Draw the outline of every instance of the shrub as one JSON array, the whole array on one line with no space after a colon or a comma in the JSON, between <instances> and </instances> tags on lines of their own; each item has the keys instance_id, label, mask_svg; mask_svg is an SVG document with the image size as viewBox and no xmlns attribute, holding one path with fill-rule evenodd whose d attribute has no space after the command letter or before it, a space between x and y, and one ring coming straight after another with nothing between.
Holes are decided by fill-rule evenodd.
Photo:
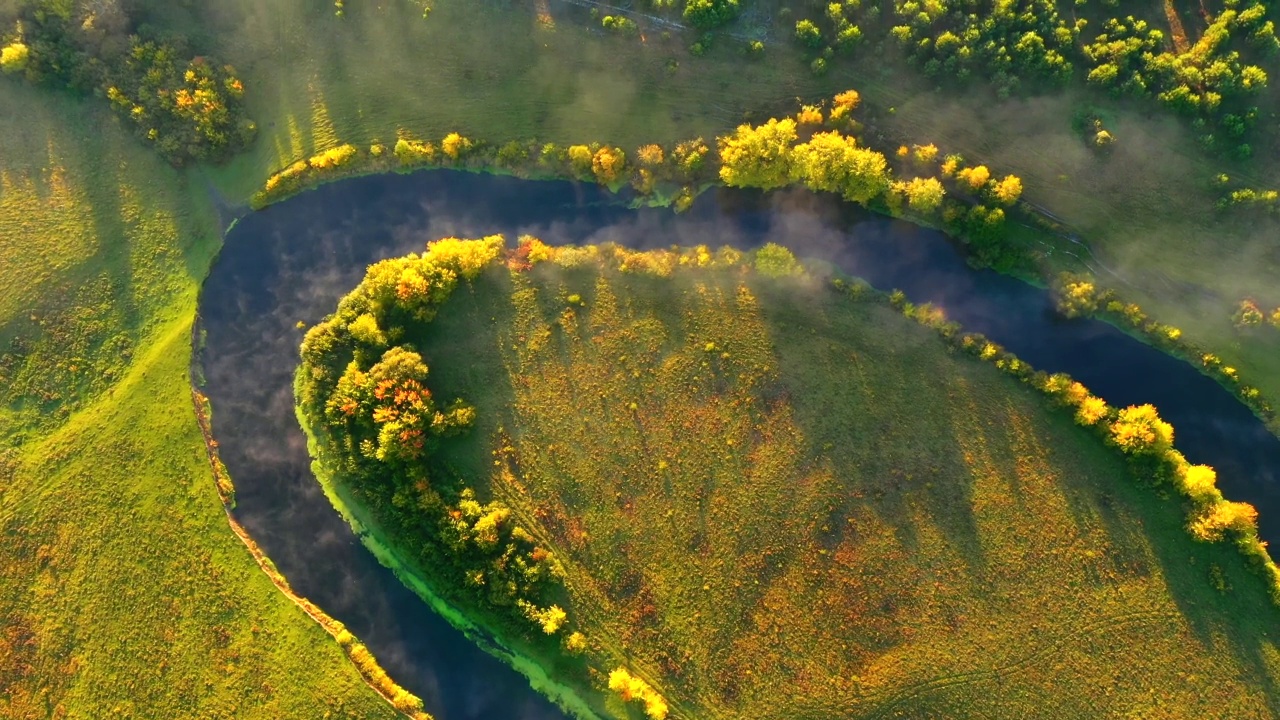
<instances>
[{"instance_id":1,"label":"shrub","mask_svg":"<svg viewBox=\"0 0 1280 720\"><path fill-rule=\"evenodd\" d=\"M820 29L810 20L805 19L796 22L795 27L795 36L798 42L808 48L815 49L821 47L823 41Z\"/></svg>"},{"instance_id":2,"label":"shrub","mask_svg":"<svg viewBox=\"0 0 1280 720\"><path fill-rule=\"evenodd\" d=\"M1257 510L1248 503L1223 501L1215 503L1190 523L1190 530L1197 539L1210 542L1221 540L1229 533L1242 537L1249 537L1256 534Z\"/></svg>"},{"instance_id":3,"label":"shrub","mask_svg":"<svg viewBox=\"0 0 1280 720\"><path fill-rule=\"evenodd\" d=\"M976 191L980 190L986 185L990 178L990 172L986 166L981 165L970 168L961 169L957 176L968 185L971 190Z\"/></svg>"},{"instance_id":4,"label":"shrub","mask_svg":"<svg viewBox=\"0 0 1280 720\"><path fill-rule=\"evenodd\" d=\"M1246 328L1255 327L1261 324L1264 320L1264 316L1260 308L1253 300L1245 299L1239 303L1237 310L1233 316L1233 322L1239 328Z\"/></svg>"},{"instance_id":5,"label":"shrub","mask_svg":"<svg viewBox=\"0 0 1280 720\"><path fill-rule=\"evenodd\" d=\"M347 144L330 149L311 157L307 162L310 167L317 170L327 170L334 169L350 162L357 154L357 149L352 145Z\"/></svg>"},{"instance_id":6,"label":"shrub","mask_svg":"<svg viewBox=\"0 0 1280 720\"><path fill-rule=\"evenodd\" d=\"M930 214L936 211L941 205L945 195L945 191L939 179L931 178L915 178L909 181L893 183L892 187L895 193L903 195L911 209L921 213Z\"/></svg>"},{"instance_id":7,"label":"shrub","mask_svg":"<svg viewBox=\"0 0 1280 720\"><path fill-rule=\"evenodd\" d=\"M441 152L452 161L456 162L462 159L473 148L473 142L456 132L452 132L445 136L441 143Z\"/></svg>"},{"instance_id":8,"label":"shrub","mask_svg":"<svg viewBox=\"0 0 1280 720\"><path fill-rule=\"evenodd\" d=\"M1022 180L1014 175L1008 175L997 183L992 189L992 193L999 203L1006 206L1010 206L1017 202L1021 195L1023 190Z\"/></svg>"},{"instance_id":9,"label":"shrub","mask_svg":"<svg viewBox=\"0 0 1280 720\"><path fill-rule=\"evenodd\" d=\"M581 178L591 177L594 154L589 146L585 145L571 145L567 151L567 158L574 174Z\"/></svg>"},{"instance_id":10,"label":"shrub","mask_svg":"<svg viewBox=\"0 0 1280 720\"><path fill-rule=\"evenodd\" d=\"M608 685L609 689L617 693L626 701L639 701L644 703L646 716L652 720L665 720L669 712L668 706L664 699L646 682L642 679L632 675L626 669L619 667L612 671L609 676Z\"/></svg>"},{"instance_id":11,"label":"shrub","mask_svg":"<svg viewBox=\"0 0 1280 720\"><path fill-rule=\"evenodd\" d=\"M1120 411L1118 417L1111 425L1111 441L1129 455L1163 455L1172 449L1173 437L1173 429L1171 425L1160 418L1155 407L1148 404L1137 406L1131 406Z\"/></svg>"},{"instance_id":12,"label":"shrub","mask_svg":"<svg viewBox=\"0 0 1280 720\"><path fill-rule=\"evenodd\" d=\"M394 147L394 153L403 166L421 165L433 162L436 158L436 147L429 142L420 142L400 138Z\"/></svg>"},{"instance_id":13,"label":"shrub","mask_svg":"<svg viewBox=\"0 0 1280 720\"><path fill-rule=\"evenodd\" d=\"M648 144L637 149L637 157L642 164L650 166L659 166L663 164L665 160L665 156L663 148L659 145L655 144Z\"/></svg>"},{"instance_id":14,"label":"shrub","mask_svg":"<svg viewBox=\"0 0 1280 720\"><path fill-rule=\"evenodd\" d=\"M30 53L29 47L20 41L16 41L0 49L0 70L7 74L14 74L25 70L28 64Z\"/></svg>"},{"instance_id":15,"label":"shrub","mask_svg":"<svg viewBox=\"0 0 1280 720\"><path fill-rule=\"evenodd\" d=\"M617 181L621 176L626 166L626 158L623 150L617 147L605 146L597 150L591 158L591 170L598 182L607 185Z\"/></svg>"},{"instance_id":16,"label":"shrub","mask_svg":"<svg viewBox=\"0 0 1280 720\"><path fill-rule=\"evenodd\" d=\"M776 277L800 274L804 270L790 250L780 245L773 243L768 243L755 252L754 265L759 273L768 276Z\"/></svg>"}]
</instances>

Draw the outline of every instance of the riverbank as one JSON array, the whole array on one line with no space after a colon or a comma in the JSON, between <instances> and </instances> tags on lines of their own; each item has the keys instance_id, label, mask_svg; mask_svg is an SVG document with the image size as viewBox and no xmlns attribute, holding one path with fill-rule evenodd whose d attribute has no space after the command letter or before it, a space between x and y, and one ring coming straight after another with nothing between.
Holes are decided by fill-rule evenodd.
<instances>
[{"instance_id":1,"label":"riverbank","mask_svg":"<svg viewBox=\"0 0 1280 720\"><path fill-rule=\"evenodd\" d=\"M833 567L826 566L817 552L765 551L785 562L786 569L798 563L803 572L788 569L768 573L758 590L751 589L752 564L747 556L733 561L722 556L743 551L742 543L757 543L751 518L775 518L770 524L770 536L799 530L802 535L813 529L807 523L818 522L819 512L809 519L810 494L826 497L820 489L827 480L809 476L804 482L781 482L794 491L786 494L787 513L756 506L773 496L767 477L759 476L761 465L751 462L744 477L739 471L726 475L721 483L708 479L703 485L713 496L706 500L710 515L703 511L704 542L691 554L683 544L690 532L685 528L699 513L694 509L680 506L682 499L692 497L686 486L690 483L697 487L703 473L715 475L715 467L740 455L771 458L786 465L785 448L772 447L792 435L774 421L787 425L783 418L794 415L813 452L826 436L846 438L845 446L828 451L844 459L829 463L837 477L849 479L850 473L881 477L885 473L867 469L876 465L864 452L860 456L849 439L866 435L858 432L826 432L806 404L816 396L811 384L823 388L824 397L832 394L850 401L855 393L842 385L840 377L807 377L819 370L811 362L798 360L815 356L805 350L806 324L814 317L827 318L829 323L852 322L850 318L861 315L857 305L843 306L837 301L824 312L785 312L785 321L768 321L771 334L786 337L775 340L788 361L779 360L772 371L768 360L758 357L760 344L738 337L756 324L751 317L701 317L706 308L675 289L686 287L690 274L698 271L674 270L673 280L645 280L642 270L635 279L627 279L632 274L609 275L607 287L572 274L560 275L552 284L559 285L558 298L568 293L572 313L582 317L556 323L568 341L585 332L581 342L541 343L537 339L545 336L536 306L541 306L547 322L557 315L552 307L558 307L551 296L534 302L534 308L524 307L534 293L544 288L537 270L532 271L530 285L521 292L516 307L507 309L501 300L506 294L489 286L495 281L489 276L469 293L460 288L458 302L445 304L422 348L433 358L433 391L445 398L459 396L477 403L479 425L475 431L481 439L466 443L468 450L447 450L448 459L432 465L433 482L447 482L439 468L451 468L466 483L479 482L496 453L510 473L490 470L492 476L487 483L495 494L507 501L519 517L521 525L550 542L557 556L566 558L572 617L589 618L585 629L589 637L647 638L628 643L628 667L638 667L662 694L673 701L699 699L695 707L707 711L722 696L718 683L734 678L734 687L743 689L742 694L732 693L728 712L786 715L788 706L739 705L741 702L759 703L762 693L749 687L768 687L778 682L778 668L766 669L763 665L748 665L745 678L741 662L724 666L727 661L716 642L729 642L720 636L729 631L719 626L714 618L753 618L753 600L773 599L767 603L769 616L780 622L772 642L784 640L809 627L768 589L785 582L789 596L798 600L800 607L828 607L822 597L827 590L806 589L811 565L816 572L837 573ZM688 342L699 358L706 357L703 340L712 341L718 354L723 349L725 358L715 364L723 367L728 390L720 390L733 395L734 378L741 380L740 372L778 372L786 389L782 406L792 408L790 412L775 407L764 413L769 423L755 428L755 440L733 429L741 412L747 425L758 426L750 400L732 403L735 410L726 418L716 414L713 407L702 407L702 403L716 404L714 391L707 399L695 388L674 393L661 381L667 369L683 365L670 360L660 363L664 370L652 379L645 359L652 352L634 344L644 345L646 334L635 340L626 329L650 321L649 292L663 297L658 303L678 316L690 315L685 332L691 334ZM996 569L1017 563L1015 550L1005 546L1006 541L1016 546L1021 535L1001 539L1003 530L1019 527L1016 518L1001 516L996 497L1008 500L1005 487L989 499L979 488L986 487L981 477L974 479L972 507L983 552L982 571L974 582L995 582L994 577L1005 577ZM796 693L818 692L811 700L828 705L839 696L843 712L859 712L879 707L882 711L899 694L895 687L904 673L914 676L914 671L897 666L890 676L880 677L851 666L834 672L840 678L851 672L863 677L856 701L848 698L846 689L832 687L815 674L812 687L795 677L787 684L794 689L788 700L795 703ZM906 566L889 573L899 579L913 577L911 569L921 562L930 567L928 547L946 554L961 539L956 537L957 528L944 517L946 514L927 499L903 500L913 507L919 501L923 515L912 514L910 525L923 536L939 531L946 539L941 549L924 540L901 560ZM958 334L954 329L938 321L927 308L915 308L901 300L897 303L904 313L952 337L958 347L974 347L974 354L1019 378L1047 390L1026 366L983 339ZM1047 457L1061 450L1074 459L1073 469L1047 470L1066 484L1076 487L1068 478L1080 470L1074 464L1087 463L1085 452L1062 448L1073 443L1071 438L1080 431L1043 435L1029 428L1041 428L1041 422L1025 418L1012 424L1026 427L1036 439L1024 437L1014 451L1021 464L1027 456L1049 453L1040 462L1054 465ZM876 403L849 402L860 416L887 414L898 418L907 428L927 423L902 417L911 414L892 398L895 383L878 379L880 362L858 363L863 383L876 396ZM851 639L835 631L840 615L811 619L833 634L822 641L800 640L784 662L806 669L821 649ZM1144 520L1133 518L1118 523L1163 527L1159 539L1150 540L1175 556L1193 548L1177 517L1158 520L1144 514ZM1266 602L1265 590L1260 595L1250 588L1264 584L1240 574L1243 563L1226 561L1221 550L1209 552L1217 559L1211 562L1232 576L1231 583L1239 594L1226 604L1249 598ZM855 612L858 622L846 630L857 636L866 628L899 623L915 628L928 616L924 606L907 615L894 615L891 622L877 612ZM970 442L982 447L989 456L985 462L1000 465L1004 450L1001 438L989 435L979 424L954 433L968 448ZM1193 573L1183 576L1184 567L1162 562L1162 572L1179 579L1163 579L1156 583L1162 589L1167 581L1179 588L1177 592L1204 592L1206 597L1214 597L1210 584ZM942 672L953 651L939 653L938 648L951 648L956 635L964 636L963 627L940 633L936 627L927 633L932 672ZM1040 497L1042 479L1020 465L990 471L1001 480L1022 487L1022 494ZM1021 591L1027 594L1026 602L1037 608L1037 619L1054 628L1070 624L1053 621L1053 604L1031 600L1042 587L1039 580L1028 581L1029 567L1013 573L1023 581ZM664 429L668 411L676 417L701 419L697 426L685 430L690 447L671 449ZM934 447L929 453L943 467L932 470L936 490L925 494L937 501L935 494L945 496L952 490L946 463L938 460L949 453ZM888 367L914 367L923 348L913 352L911 361L898 357L904 349L900 347L877 347L876 351L854 352L876 360L886 355L896 358ZM795 297L795 292L766 292L760 283L749 282L766 317L776 313L780 295ZM1073 523L1063 518L1035 522L1042 543L1070 526L1079 528L1079 514ZM1087 425L1097 425L1105 418L1106 437L1125 421L1126 413L1108 410L1104 404ZM869 517L847 508L842 512L854 512L858 547L867 542L867 536L878 537ZM958 384L969 389L963 396L983 408L989 399L975 375ZM617 566L633 569L634 576L621 595L616 582L597 576ZM1069 613L1077 620L1107 606L1106 599L1081 600ZM1119 491L1115 479L1130 474L1118 464L1112 470L1092 473L1112 492ZM608 524L615 505L607 500L616 491L622 495L616 504L625 503L624 528ZM643 256L626 256L624 262L636 268L650 268L649 273L663 274L660 257L646 264ZM923 377L949 377L941 366L930 373L910 372L916 392L911 397L918 399ZM878 451L896 457L911 450L899 446L905 444L881 438ZM944 441L949 435L943 427L919 431L926 445ZM708 427L729 431L728 449L724 459L717 448L723 448L724 438L697 435ZM656 607L656 616L645 620L642 628L634 616L638 602ZM987 601L965 602L952 596L951 601L967 608L966 613L981 617ZM507 347L506 339L527 338L502 354L506 359L499 363L491 358L494 347ZM624 406L628 398L643 398L644 409L628 414L611 408ZM670 656L663 660L663 652L690 653L679 666L683 671L674 676ZM735 634L751 635L752 630L736 624L732 643L739 650L750 641ZM1070 598L1092 592L1089 585L1074 586L1056 601L1070 602ZM1152 495L1138 504L1148 504L1157 515L1172 508ZM895 517L888 506L869 498L864 501L847 500L855 507L866 501L878 508L878 515ZM730 609L711 607L726 600L725 589L735 597L734 603L746 602L748 607ZM727 545L717 528L721 521L736 529L735 540ZM671 472L649 472L656 458L671 458ZM1035 502L1020 503L1020 512L1035 515L1049 510ZM1240 528L1242 542L1252 538L1251 553L1259 553L1256 537L1245 527ZM1269 705L1239 705L1237 713L1251 716ZM1148 638L1144 653L1161 633L1152 627L1142 628ZM802 536L781 542L789 549L807 547ZM1193 520L1202 512L1217 516L1215 506L1192 507ZM1125 546L1113 544L1107 552L1126 557L1132 551ZM692 587L680 591L681 582L707 583L700 594ZM1002 626L1017 614L1004 607L999 613ZM954 393L928 393L937 406ZM1065 568L1040 567L1039 573L1069 574ZM819 584L824 588L839 586L836 577L825 577ZM841 416L834 407L824 407L821 414L829 419ZM572 348L562 364L556 360L557 348ZM673 560L678 555L682 570L678 577L672 574ZM829 672L833 658L824 658L817 664ZM520 374L503 380L502 366ZM477 323L475 319L496 316L496 324ZM713 298L718 294L710 276L704 279L712 285L707 294ZM927 708L938 702L937 697L921 698ZM895 654L903 662L911 654L900 648ZM902 331L888 332L888 337L911 338ZM902 492L912 496L914 485L908 480ZM510 313L533 324L512 323ZM681 610L673 617L666 608L676 604ZM1085 391L1077 401L1083 407L1090 394ZM495 429L505 439L487 439ZM725 574L746 573L746 578L722 577ZM1131 658L1132 662L1147 662L1145 654ZM1066 378L1058 380L1064 390L1072 385ZM982 666L984 662L963 661L965 666ZM805 677L818 673L815 667L801 673ZM668 544L681 548L674 555L667 549ZM860 462L849 462L849 453L859 456ZM940 363L950 372L950 357ZM632 369L643 381L630 380ZM655 489L664 477L667 489ZM644 427L640 432L631 427L637 422ZM831 330L820 333L823 338L831 338ZM566 421L566 407L575 421ZM1137 496L1144 493L1141 487L1133 487ZM806 299L793 300L796 305L805 305ZM887 471L899 465L889 460ZM970 409L975 418L986 414ZM633 454L638 465L627 464ZM1055 567L1058 560L1041 561ZM700 615L709 619L701 623L695 620ZM1019 695L1005 687L1005 695ZM839 517L831 523L844 527ZM734 522L736 511L745 515ZM504 393L514 392L515 398L506 398ZM637 442L644 446L643 452L634 447ZM1184 462L1175 473L1187 470ZM848 493L838 492L832 495L842 498ZM1227 616L1237 614L1220 607ZM513 279L513 283L524 288L524 283ZM1113 505L1112 511L1128 513ZM465 369L457 361L467 359ZM1063 688L1054 688L1055 698ZM1154 477L1144 478L1146 482L1155 482ZM605 463L603 473L596 465ZM1160 628L1163 621L1150 623ZM851 497L865 497L855 491ZM615 355L634 359L618 360ZM641 432L643 440L632 437ZM829 602L831 608L843 603ZM689 620L689 611L698 609ZM1076 567L1075 561L1068 561L1070 567ZM795 329L789 336L785 328ZM610 559L622 555L620 562ZM726 401L723 410L728 411L729 403Z\"/></svg>"}]
</instances>

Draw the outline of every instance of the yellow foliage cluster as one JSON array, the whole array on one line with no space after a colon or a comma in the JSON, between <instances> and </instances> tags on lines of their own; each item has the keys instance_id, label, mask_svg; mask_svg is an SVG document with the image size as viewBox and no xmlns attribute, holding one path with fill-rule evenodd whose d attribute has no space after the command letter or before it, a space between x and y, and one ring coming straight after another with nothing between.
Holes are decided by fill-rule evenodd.
<instances>
[{"instance_id":1,"label":"yellow foliage cluster","mask_svg":"<svg viewBox=\"0 0 1280 720\"><path fill-rule=\"evenodd\" d=\"M951 177L957 173L963 164L963 157L957 154L950 154L945 157L940 167L942 174L947 177Z\"/></svg>"},{"instance_id":2,"label":"yellow foliage cluster","mask_svg":"<svg viewBox=\"0 0 1280 720\"><path fill-rule=\"evenodd\" d=\"M343 629L337 633L336 638L339 644L364 677L376 690L390 701L395 708L414 720L431 720L431 716L425 712L422 700L399 685L388 675L365 645L347 630Z\"/></svg>"},{"instance_id":3,"label":"yellow foliage cluster","mask_svg":"<svg viewBox=\"0 0 1280 720\"><path fill-rule=\"evenodd\" d=\"M310 167L317 170L329 170L346 164L356 156L358 151L353 145L345 144L310 157L307 162Z\"/></svg>"},{"instance_id":4,"label":"yellow foliage cluster","mask_svg":"<svg viewBox=\"0 0 1280 720\"><path fill-rule=\"evenodd\" d=\"M1128 454L1162 454L1171 449L1173 441L1173 429L1171 425L1160 418L1154 406L1148 404L1122 409L1111 427L1111 438L1114 443Z\"/></svg>"},{"instance_id":5,"label":"yellow foliage cluster","mask_svg":"<svg viewBox=\"0 0 1280 720\"><path fill-rule=\"evenodd\" d=\"M796 120L799 125L821 125L824 121L823 113L821 108L815 105L803 105L796 116Z\"/></svg>"},{"instance_id":6,"label":"yellow foliage cluster","mask_svg":"<svg viewBox=\"0 0 1280 720\"><path fill-rule=\"evenodd\" d=\"M1244 535L1250 533L1256 533L1257 511L1251 504L1239 502L1220 501L1214 504L1190 524L1191 531L1197 538L1206 541L1217 541L1223 539L1228 532Z\"/></svg>"},{"instance_id":7,"label":"yellow foliage cluster","mask_svg":"<svg viewBox=\"0 0 1280 720\"><path fill-rule=\"evenodd\" d=\"M834 96L832 104L832 109L829 116L830 121L834 123L849 118L850 114L860 105L860 96L857 91L852 89L840 93Z\"/></svg>"},{"instance_id":8,"label":"yellow foliage cluster","mask_svg":"<svg viewBox=\"0 0 1280 720\"><path fill-rule=\"evenodd\" d=\"M299 180L309 167L307 161L297 161L289 167L269 177L265 185L265 189L268 193L284 185L290 184L295 181Z\"/></svg>"},{"instance_id":9,"label":"yellow foliage cluster","mask_svg":"<svg viewBox=\"0 0 1280 720\"><path fill-rule=\"evenodd\" d=\"M1017 202L1023 191L1022 181L1016 175L1008 175L996 183L992 190L992 192L998 202L1006 206L1010 206Z\"/></svg>"},{"instance_id":10,"label":"yellow foliage cluster","mask_svg":"<svg viewBox=\"0 0 1280 720\"><path fill-rule=\"evenodd\" d=\"M924 164L928 164L935 161L939 153L938 148L933 144L927 145L913 145L913 151L914 159L918 162Z\"/></svg>"},{"instance_id":11,"label":"yellow foliage cluster","mask_svg":"<svg viewBox=\"0 0 1280 720\"><path fill-rule=\"evenodd\" d=\"M436 262L454 269L466 279L471 280L477 277L483 270L500 257L505 246L505 238L500 235L491 235L478 240L471 239L445 238L427 243L427 253Z\"/></svg>"},{"instance_id":12,"label":"yellow foliage cluster","mask_svg":"<svg viewBox=\"0 0 1280 720\"><path fill-rule=\"evenodd\" d=\"M567 150L567 157L573 170L580 176L584 176L591 172L594 154L589 146L585 145L571 145Z\"/></svg>"},{"instance_id":13,"label":"yellow foliage cluster","mask_svg":"<svg viewBox=\"0 0 1280 720\"><path fill-rule=\"evenodd\" d=\"M971 168L966 168L958 172L957 177L968 185L972 190L976 191L980 190L986 185L990 178L990 171L985 165L979 165Z\"/></svg>"},{"instance_id":14,"label":"yellow foliage cluster","mask_svg":"<svg viewBox=\"0 0 1280 720\"><path fill-rule=\"evenodd\" d=\"M548 608L542 609L525 600L520 600L517 604L527 618L539 626L546 635L554 635L567 623L567 613L557 605L552 605Z\"/></svg>"},{"instance_id":15,"label":"yellow foliage cluster","mask_svg":"<svg viewBox=\"0 0 1280 720\"><path fill-rule=\"evenodd\" d=\"M610 690L616 692L626 701L639 701L644 703L646 716L652 720L665 720L669 712L669 708L665 700L644 680L633 675L624 668L618 667L610 673L608 684Z\"/></svg>"},{"instance_id":16,"label":"yellow foliage cluster","mask_svg":"<svg viewBox=\"0 0 1280 720\"><path fill-rule=\"evenodd\" d=\"M637 156L641 163L645 165L652 166L662 165L665 159L664 149L659 145L655 144L648 144L637 149Z\"/></svg>"},{"instance_id":17,"label":"yellow foliage cluster","mask_svg":"<svg viewBox=\"0 0 1280 720\"><path fill-rule=\"evenodd\" d=\"M400 138L394 147L394 153L399 159L401 164L405 166L430 163L436 159L436 148L432 143L416 141Z\"/></svg>"},{"instance_id":18,"label":"yellow foliage cluster","mask_svg":"<svg viewBox=\"0 0 1280 720\"><path fill-rule=\"evenodd\" d=\"M29 58L29 47L20 41L15 41L0 49L0 70L7 74L17 73L26 68Z\"/></svg>"},{"instance_id":19,"label":"yellow foliage cluster","mask_svg":"<svg viewBox=\"0 0 1280 720\"><path fill-rule=\"evenodd\" d=\"M941 182L936 178L914 178L909 181L900 181L892 183L892 189L894 193L905 198L909 207L915 211L928 214L934 212L940 207L945 196L945 190Z\"/></svg>"},{"instance_id":20,"label":"yellow foliage cluster","mask_svg":"<svg viewBox=\"0 0 1280 720\"><path fill-rule=\"evenodd\" d=\"M463 158L470 150L473 146L473 142L456 132L451 132L442 139L441 144L441 151L443 155L451 160L456 162Z\"/></svg>"},{"instance_id":21,"label":"yellow foliage cluster","mask_svg":"<svg viewBox=\"0 0 1280 720\"><path fill-rule=\"evenodd\" d=\"M626 157L624 151L620 148L609 146L603 146L594 153L591 160L591 169L598 182L606 185L616 182L621 176L626 166Z\"/></svg>"}]
</instances>

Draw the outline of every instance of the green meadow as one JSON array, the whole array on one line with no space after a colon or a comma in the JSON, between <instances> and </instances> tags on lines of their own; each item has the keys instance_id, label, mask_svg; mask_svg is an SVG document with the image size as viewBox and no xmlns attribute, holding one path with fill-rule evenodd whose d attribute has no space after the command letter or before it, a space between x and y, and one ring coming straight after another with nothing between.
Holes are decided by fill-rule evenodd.
<instances>
[{"instance_id":1,"label":"green meadow","mask_svg":"<svg viewBox=\"0 0 1280 720\"><path fill-rule=\"evenodd\" d=\"M196 292L219 244L217 219L201 183L172 170L124 133L94 104L0 82L0 135L4 144L0 189L0 383L0 514L5 549L0 559L0 716L17 719L101 717L154 718L394 717L392 709L368 687L328 634L274 587L227 525L194 414L188 377Z\"/></svg>"}]
</instances>

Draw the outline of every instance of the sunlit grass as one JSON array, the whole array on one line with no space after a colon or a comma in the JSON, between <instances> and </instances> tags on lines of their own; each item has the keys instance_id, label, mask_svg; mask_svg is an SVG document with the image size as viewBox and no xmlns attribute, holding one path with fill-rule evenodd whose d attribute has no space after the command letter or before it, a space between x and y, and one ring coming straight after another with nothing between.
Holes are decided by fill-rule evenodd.
<instances>
[{"instance_id":1,"label":"sunlit grass","mask_svg":"<svg viewBox=\"0 0 1280 720\"><path fill-rule=\"evenodd\" d=\"M226 524L194 416L187 378L197 288L218 245L217 226L203 187L190 185L107 119L105 110L69 98L0 81L0 479L0 688L0 717L26 720L53 717L170 718L185 717L392 717L391 707L366 687L337 644L273 586Z\"/></svg>"},{"instance_id":2,"label":"sunlit grass","mask_svg":"<svg viewBox=\"0 0 1280 720\"><path fill-rule=\"evenodd\" d=\"M482 478L567 563L570 616L594 643L593 660L607 668L621 663L641 673L680 711L699 717L1097 717L1143 709L1160 717L1270 717L1280 706L1276 649L1267 632L1277 618L1260 582L1231 550L1193 543L1183 526L1181 507L1134 481L1119 456L1028 389L986 365L949 354L940 340L882 305L840 298L804 281L745 279L723 271L678 271L672 279L540 267L511 281L488 276L473 291L457 290L424 339L435 394L474 401L480 423L471 439L446 446L440 472L471 484ZM1231 590L1213 589L1213 574L1221 573Z\"/></svg>"}]
</instances>

